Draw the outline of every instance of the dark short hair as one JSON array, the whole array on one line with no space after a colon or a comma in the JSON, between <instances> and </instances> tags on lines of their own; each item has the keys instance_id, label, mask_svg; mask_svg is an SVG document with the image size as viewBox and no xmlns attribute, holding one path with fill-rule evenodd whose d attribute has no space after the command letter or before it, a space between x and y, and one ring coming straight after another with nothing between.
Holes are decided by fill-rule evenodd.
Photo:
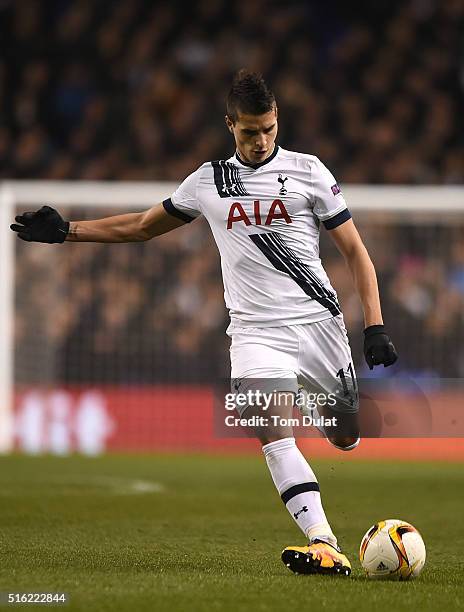
<instances>
[{"instance_id":1,"label":"dark short hair","mask_svg":"<svg viewBox=\"0 0 464 612\"><path fill-rule=\"evenodd\" d=\"M241 69L235 74L231 88L227 97L226 107L228 116L234 123L238 118L238 112L254 115L260 115L272 111L275 105L275 97L272 91L268 87L261 74L249 71L245 69Z\"/></svg>"}]
</instances>

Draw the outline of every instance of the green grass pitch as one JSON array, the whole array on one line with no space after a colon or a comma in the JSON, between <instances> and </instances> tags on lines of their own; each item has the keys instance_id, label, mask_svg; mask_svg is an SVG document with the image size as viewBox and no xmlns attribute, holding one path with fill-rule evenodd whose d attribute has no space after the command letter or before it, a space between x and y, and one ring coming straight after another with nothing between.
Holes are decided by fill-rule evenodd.
<instances>
[{"instance_id":1,"label":"green grass pitch","mask_svg":"<svg viewBox=\"0 0 464 612\"><path fill-rule=\"evenodd\" d=\"M314 610L368 611L464 609L464 510L463 505L464 475L463 464L439 463L374 462L328 461L312 462L319 479L327 513L354 568L351 578L292 575L280 561L281 549L290 544L303 544L304 540L277 495L261 456L150 455L138 456L115 456L96 458L0 457L0 592L41 592L45 591L68 592L71 601L62 610L109 611L249 611ZM367 581L362 574L357 555L360 539L370 525L383 518L401 518L414 524L424 536L428 557L423 574L415 581L400 583ZM4 609L31 609L37 606L8 605Z\"/></svg>"}]
</instances>

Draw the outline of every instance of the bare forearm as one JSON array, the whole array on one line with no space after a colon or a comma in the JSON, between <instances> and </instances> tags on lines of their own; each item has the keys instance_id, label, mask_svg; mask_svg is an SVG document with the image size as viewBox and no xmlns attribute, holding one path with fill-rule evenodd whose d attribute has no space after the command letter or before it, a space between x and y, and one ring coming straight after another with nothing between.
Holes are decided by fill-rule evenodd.
<instances>
[{"instance_id":1,"label":"bare forearm","mask_svg":"<svg viewBox=\"0 0 464 612\"><path fill-rule=\"evenodd\" d=\"M108 217L96 220L70 222L69 232L65 240L77 242L102 242L106 243L141 242L163 234L184 225L185 221L171 215L166 212L162 203L158 203L146 211Z\"/></svg>"},{"instance_id":2,"label":"bare forearm","mask_svg":"<svg viewBox=\"0 0 464 612\"><path fill-rule=\"evenodd\" d=\"M137 242L146 240L150 238L145 229L143 223L143 213L129 213L95 220L81 221L71 221L68 234L65 240L76 242L95 242L108 243Z\"/></svg>"},{"instance_id":3,"label":"bare forearm","mask_svg":"<svg viewBox=\"0 0 464 612\"><path fill-rule=\"evenodd\" d=\"M362 247L355 250L350 256L346 258L347 264L352 274L355 286L363 307L365 327L383 323L378 286L375 269L367 251L363 245Z\"/></svg>"}]
</instances>

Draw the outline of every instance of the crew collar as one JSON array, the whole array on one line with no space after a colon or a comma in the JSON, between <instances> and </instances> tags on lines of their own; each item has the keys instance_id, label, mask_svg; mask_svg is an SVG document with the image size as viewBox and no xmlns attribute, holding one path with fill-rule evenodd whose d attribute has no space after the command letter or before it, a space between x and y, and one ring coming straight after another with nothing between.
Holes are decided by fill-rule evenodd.
<instances>
[{"instance_id":1,"label":"crew collar","mask_svg":"<svg viewBox=\"0 0 464 612\"><path fill-rule=\"evenodd\" d=\"M275 145L272 154L267 158L261 162L253 164L254 163L246 162L240 158L238 151L236 151L235 156L236 158L242 165L253 168L253 169L257 169L266 164L272 161L276 156L279 150L279 146Z\"/></svg>"}]
</instances>

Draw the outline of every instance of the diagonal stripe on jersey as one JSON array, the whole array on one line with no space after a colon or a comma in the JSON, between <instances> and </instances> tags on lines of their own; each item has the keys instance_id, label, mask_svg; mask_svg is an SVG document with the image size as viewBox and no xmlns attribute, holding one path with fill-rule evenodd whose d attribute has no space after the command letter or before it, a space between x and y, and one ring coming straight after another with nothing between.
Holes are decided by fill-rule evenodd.
<instances>
[{"instance_id":1,"label":"diagonal stripe on jersey","mask_svg":"<svg viewBox=\"0 0 464 612\"><path fill-rule=\"evenodd\" d=\"M250 238L275 268L291 277L309 297L313 299L329 310L330 313L335 316L341 313L340 308L334 294L326 289L318 278L307 265L302 262L293 251L292 252L277 233L269 233L267 234L258 234L250 235Z\"/></svg>"},{"instance_id":2,"label":"diagonal stripe on jersey","mask_svg":"<svg viewBox=\"0 0 464 612\"><path fill-rule=\"evenodd\" d=\"M333 303L334 310L339 311L335 314L340 314L341 310L334 293L328 290L313 271L305 264L297 256L286 244L280 235L276 233L269 234L271 240L275 242L280 248L283 254L287 256L289 259L310 283L312 283L320 295ZM330 308L328 309L334 314Z\"/></svg>"},{"instance_id":3,"label":"diagonal stripe on jersey","mask_svg":"<svg viewBox=\"0 0 464 612\"><path fill-rule=\"evenodd\" d=\"M287 247L284 243L279 240L280 237L275 234L269 237L268 242L272 245L280 259L289 262L297 275L301 275L312 287L320 298L324 299L324 302L320 301L324 305L334 314L339 307L334 295L326 290L316 275ZM334 311L325 303L326 300L332 304Z\"/></svg>"},{"instance_id":4,"label":"diagonal stripe on jersey","mask_svg":"<svg viewBox=\"0 0 464 612\"><path fill-rule=\"evenodd\" d=\"M336 298L335 294L326 288L314 272L305 264L297 256L286 244L280 235L276 233L273 233L269 235L280 246L282 250L298 268L308 280L312 281L315 285L320 288L321 295L333 301L335 307L341 310Z\"/></svg>"},{"instance_id":5,"label":"diagonal stripe on jersey","mask_svg":"<svg viewBox=\"0 0 464 612\"><path fill-rule=\"evenodd\" d=\"M214 182L219 196L222 198L237 196L244 196L249 195L244 186L239 173L239 169L233 164L228 163L223 160L217 160L210 162L213 168L214 178Z\"/></svg>"}]
</instances>

